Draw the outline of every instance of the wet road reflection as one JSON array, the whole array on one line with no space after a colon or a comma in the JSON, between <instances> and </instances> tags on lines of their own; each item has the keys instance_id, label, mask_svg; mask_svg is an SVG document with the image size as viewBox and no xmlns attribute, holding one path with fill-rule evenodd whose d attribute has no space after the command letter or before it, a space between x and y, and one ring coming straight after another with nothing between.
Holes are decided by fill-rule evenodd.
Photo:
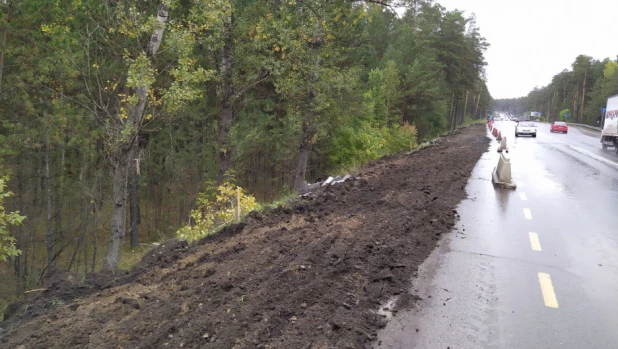
<instances>
[{"instance_id":1,"label":"wet road reflection","mask_svg":"<svg viewBox=\"0 0 618 349\"><path fill-rule=\"evenodd\" d=\"M497 143L493 141L490 148L477 165L466 189L469 196L459 207L461 219L456 228L421 267L412 291L423 299L414 310L399 313L379 335L382 348L618 348L618 301L618 238L616 210L618 206L618 156L612 151L602 151L598 138L572 128L567 135L549 133L549 125L539 124L537 138L514 137L514 123L503 121L495 124L507 138L514 179L518 186L517 190L494 189L488 179L498 160Z\"/></svg>"}]
</instances>

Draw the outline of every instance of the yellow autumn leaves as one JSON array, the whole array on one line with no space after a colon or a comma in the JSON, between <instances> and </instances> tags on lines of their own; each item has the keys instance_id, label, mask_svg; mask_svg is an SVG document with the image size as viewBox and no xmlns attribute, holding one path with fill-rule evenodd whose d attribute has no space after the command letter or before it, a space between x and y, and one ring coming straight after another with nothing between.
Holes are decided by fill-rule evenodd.
<instances>
[{"instance_id":1,"label":"yellow autumn leaves","mask_svg":"<svg viewBox=\"0 0 618 349\"><path fill-rule=\"evenodd\" d=\"M196 203L196 208L190 213L194 224L185 226L176 232L178 238L189 241L194 241L212 233L219 227L223 225L228 224L245 216L251 211L256 209L258 205L255 199L252 195L246 194L242 188L228 181L216 187L210 185L205 192L200 193Z\"/></svg>"}]
</instances>

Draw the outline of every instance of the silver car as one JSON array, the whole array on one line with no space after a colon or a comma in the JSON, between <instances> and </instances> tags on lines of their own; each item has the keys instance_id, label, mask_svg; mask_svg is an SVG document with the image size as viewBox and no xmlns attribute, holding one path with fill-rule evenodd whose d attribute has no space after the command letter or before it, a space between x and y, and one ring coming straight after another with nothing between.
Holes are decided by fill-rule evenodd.
<instances>
[{"instance_id":1,"label":"silver car","mask_svg":"<svg viewBox=\"0 0 618 349\"><path fill-rule=\"evenodd\" d=\"M537 133L537 129L536 125L532 122L519 122L516 126L515 132L515 136L518 137L521 135L528 135L534 137L536 137Z\"/></svg>"}]
</instances>

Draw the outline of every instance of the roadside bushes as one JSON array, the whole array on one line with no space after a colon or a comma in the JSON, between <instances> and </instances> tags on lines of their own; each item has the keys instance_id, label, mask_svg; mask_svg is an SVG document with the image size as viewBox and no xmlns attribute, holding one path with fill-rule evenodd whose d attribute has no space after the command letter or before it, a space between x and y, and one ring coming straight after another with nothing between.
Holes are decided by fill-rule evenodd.
<instances>
[{"instance_id":1,"label":"roadside bushes","mask_svg":"<svg viewBox=\"0 0 618 349\"><path fill-rule=\"evenodd\" d=\"M235 220L239 220L251 211L257 208L258 204L253 196L245 193L243 189L227 180L227 181L216 187L212 184L207 185L206 191L200 193L196 201L195 209L191 211L191 216L192 224L183 227L176 232L177 238L189 241L194 241L212 233L222 226L230 223Z\"/></svg>"},{"instance_id":2,"label":"roadside bushes","mask_svg":"<svg viewBox=\"0 0 618 349\"><path fill-rule=\"evenodd\" d=\"M401 126L386 127L376 128L367 123L362 123L359 128L355 129L351 127L343 128L334 136L330 154L330 160L336 165L340 167L360 166L370 161L386 155L391 155L406 150L414 149L417 145L417 130L414 124L405 123Z\"/></svg>"},{"instance_id":3,"label":"roadside bushes","mask_svg":"<svg viewBox=\"0 0 618 349\"><path fill-rule=\"evenodd\" d=\"M565 109L561 111L560 110L559 117L558 121L568 121L568 117L567 119L566 114L570 114L570 109Z\"/></svg>"},{"instance_id":4,"label":"roadside bushes","mask_svg":"<svg viewBox=\"0 0 618 349\"><path fill-rule=\"evenodd\" d=\"M401 126L388 128L383 128L382 133L384 141L384 155L394 154L406 150L413 150L417 145L417 130L414 124L403 123L405 124Z\"/></svg>"},{"instance_id":5,"label":"roadside bushes","mask_svg":"<svg viewBox=\"0 0 618 349\"><path fill-rule=\"evenodd\" d=\"M8 181L8 177L0 177L0 261L6 262L8 257L16 257L21 253L17 248L16 243L16 239L10 235L8 227L20 225L26 217L20 216L18 212L6 212L3 203L4 199L9 197L14 194L6 189L6 182Z\"/></svg>"}]
</instances>

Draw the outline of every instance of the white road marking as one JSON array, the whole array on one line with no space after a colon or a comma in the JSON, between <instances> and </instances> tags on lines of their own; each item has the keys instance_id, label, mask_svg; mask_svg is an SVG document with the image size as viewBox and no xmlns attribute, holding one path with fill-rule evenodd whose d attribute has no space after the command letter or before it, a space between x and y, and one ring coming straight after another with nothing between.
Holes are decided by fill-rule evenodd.
<instances>
[{"instance_id":1,"label":"white road marking","mask_svg":"<svg viewBox=\"0 0 618 349\"><path fill-rule=\"evenodd\" d=\"M539 238L537 234L533 232L529 232L529 236L532 250L541 252L542 250Z\"/></svg>"},{"instance_id":2,"label":"white road marking","mask_svg":"<svg viewBox=\"0 0 618 349\"><path fill-rule=\"evenodd\" d=\"M523 201L527 201L527 197L525 193L520 193L519 195L521 200Z\"/></svg>"},{"instance_id":3,"label":"white road marking","mask_svg":"<svg viewBox=\"0 0 618 349\"><path fill-rule=\"evenodd\" d=\"M592 153L586 150L576 146L570 145L568 145L570 148L576 151L593 158L606 164L618 168L618 163L615 162L607 159L598 155Z\"/></svg>"},{"instance_id":4,"label":"white road marking","mask_svg":"<svg viewBox=\"0 0 618 349\"><path fill-rule=\"evenodd\" d=\"M546 306L552 308L559 308L558 302L555 294L550 275L546 273L538 273L538 277L545 305Z\"/></svg>"},{"instance_id":5,"label":"white road marking","mask_svg":"<svg viewBox=\"0 0 618 349\"><path fill-rule=\"evenodd\" d=\"M530 220L532 220L532 216L531 211L529 208L524 208L523 211L525 219Z\"/></svg>"}]
</instances>

